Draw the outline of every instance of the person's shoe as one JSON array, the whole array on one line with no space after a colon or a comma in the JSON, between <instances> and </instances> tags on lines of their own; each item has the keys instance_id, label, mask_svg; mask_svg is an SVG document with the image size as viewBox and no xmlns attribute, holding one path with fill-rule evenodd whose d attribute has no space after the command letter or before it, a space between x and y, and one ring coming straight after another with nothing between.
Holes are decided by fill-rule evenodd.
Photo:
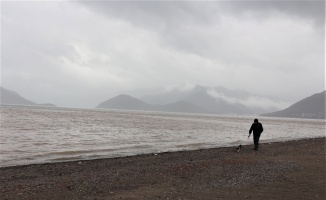
<instances>
[{"instance_id":1,"label":"person's shoe","mask_svg":"<svg viewBox=\"0 0 326 200\"><path fill-rule=\"evenodd\" d=\"M256 151L259 149L257 148L252 149Z\"/></svg>"}]
</instances>

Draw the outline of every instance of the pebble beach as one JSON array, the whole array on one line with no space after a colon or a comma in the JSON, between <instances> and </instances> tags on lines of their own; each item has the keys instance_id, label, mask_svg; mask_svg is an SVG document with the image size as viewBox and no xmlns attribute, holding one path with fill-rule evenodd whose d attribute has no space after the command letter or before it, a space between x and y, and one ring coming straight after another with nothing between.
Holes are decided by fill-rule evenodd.
<instances>
[{"instance_id":1,"label":"pebble beach","mask_svg":"<svg viewBox=\"0 0 326 200\"><path fill-rule=\"evenodd\" d=\"M239 153L235 147L215 148L190 151L170 152L155 154L147 154L127 157L55 163L25 165L0 168L0 185L1 199L265 199L326 199L326 138L305 139L293 141L268 143L261 144L258 151L253 151L253 145L244 146Z\"/></svg>"}]
</instances>

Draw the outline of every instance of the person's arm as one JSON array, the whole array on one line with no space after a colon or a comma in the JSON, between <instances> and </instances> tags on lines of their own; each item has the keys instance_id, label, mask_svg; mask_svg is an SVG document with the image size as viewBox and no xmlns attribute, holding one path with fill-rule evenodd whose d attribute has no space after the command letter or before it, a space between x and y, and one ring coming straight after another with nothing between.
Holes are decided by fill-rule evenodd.
<instances>
[{"instance_id":1,"label":"person's arm","mask_svg":"<svg viewBox=\"0 0 326 200\"><path fill-rule=\"evenodd\" d=\"M251 133L253 130L253 125L252 125L249 131L248 139L250 137Z\"/></svg>"}]
</instances>

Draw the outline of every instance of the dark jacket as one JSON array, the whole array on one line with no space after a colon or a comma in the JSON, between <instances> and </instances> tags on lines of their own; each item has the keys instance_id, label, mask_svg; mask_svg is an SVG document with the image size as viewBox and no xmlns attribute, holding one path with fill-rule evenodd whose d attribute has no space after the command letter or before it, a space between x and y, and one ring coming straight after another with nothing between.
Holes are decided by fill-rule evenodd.
<instances>
[{"instance_id":1,"label":"dark jacket","mask_svg":"<svg viewBox=\"0 0 326 200\"><path fill-rule=\"evenodd\" d=\"M252 131L253 133L254 134L261 134L263 132L263 128L262 124L258 122L259 123L253 123L249 131L250 135L251 133Z\"/></svg>"}]
</instances>

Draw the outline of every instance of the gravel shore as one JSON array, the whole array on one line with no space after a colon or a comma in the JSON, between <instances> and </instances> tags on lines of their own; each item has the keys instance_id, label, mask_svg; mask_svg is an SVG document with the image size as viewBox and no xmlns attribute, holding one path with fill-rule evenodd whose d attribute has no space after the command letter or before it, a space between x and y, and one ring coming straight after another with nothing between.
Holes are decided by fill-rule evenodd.
<instances>
[{"instance_id":1,"label":"gravel shore","mask_svg":"<svg viewBox=\"0 0 326 200\"><path fill-rule=\"evenodd\" d=\"M326 158L325 154L326 138L319 138L294 141L261 144L259 151L252 151L252 145L244 146L240 152L236 151L235 147L205 149L201 150L141 155L129 157L82 161L8 167L0 168L0 185L1 199L265 199L322 199L326 199Z\"/></svg>"}]
</instances>

